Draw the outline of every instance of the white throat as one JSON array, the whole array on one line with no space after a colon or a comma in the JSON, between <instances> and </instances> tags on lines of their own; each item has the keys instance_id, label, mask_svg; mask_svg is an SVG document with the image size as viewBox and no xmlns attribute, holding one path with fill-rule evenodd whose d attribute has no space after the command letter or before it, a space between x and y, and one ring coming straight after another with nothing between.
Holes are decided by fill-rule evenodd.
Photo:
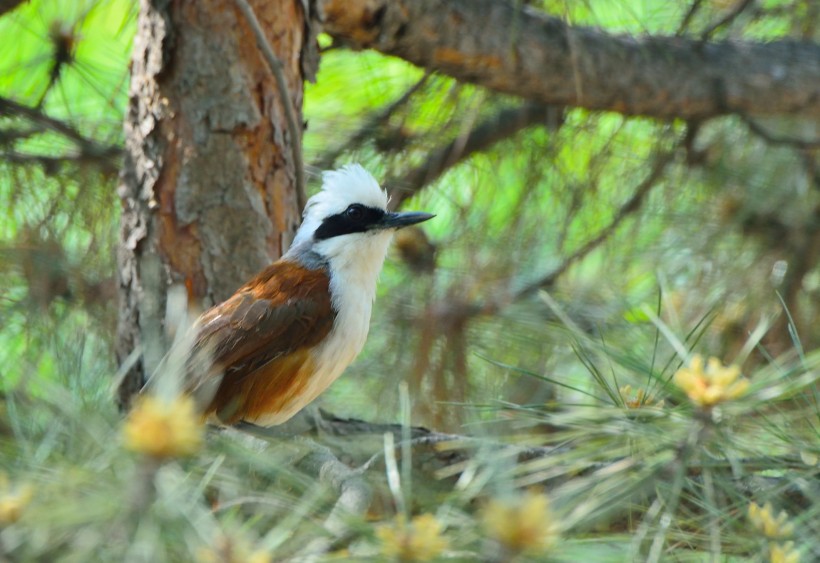
<instances>
[{"instance_id":1,"label":"white throat","mask_svg":"<svg viewBox=\"0 0 820 563\"><path fill-rule=\"evenodd\" d=\"M345 235L318 242L312 250L327 260L331 279L331 289L333 305L338 314L363 300L369 303L367 311L375 298L376 286L393 233L392 229L375 232Z\"/></svg>"},{"instance_id":2,"label":"white throat","mask_svg":"<svg viewBox=\"0 0 820 563\"><path fill-rule=\"evenodd\" d=\"M328 361L338 362L341 366L347 366L363 348L368 333L373 303L375 299L377 282L392 236L392 231L383 231L374 233L346 235L323 241L315 246L316 251L327 258L330 272L330 289L332 296L332 303L336 316L333 329L326 342L324 354L328 354ZM344 240L353 236L357 240ZM334 377L340 376L341 370Z\"/></svg>"}]
</instances>

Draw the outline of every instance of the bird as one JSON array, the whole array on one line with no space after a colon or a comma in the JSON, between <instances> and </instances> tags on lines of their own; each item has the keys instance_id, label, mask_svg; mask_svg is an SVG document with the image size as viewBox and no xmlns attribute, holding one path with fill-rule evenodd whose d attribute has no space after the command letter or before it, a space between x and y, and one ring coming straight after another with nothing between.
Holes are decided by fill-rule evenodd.
<instances>
[{"instance_id":1,"label":"bird","mask_svg":"<svg viewBox=\"0 0 820 563\"><path fill-rule=\"evenodd\" d=\"M433 213L388 211L388 194L361 165L351 164L322 174L322 188L306 202L302 222L288 251L278 260L266 267L225 301L203 312L193 324L183 371L182 391L192 397L206 419L220 425L249 424L266 427L285 423L329 387L355 359L366 343L377 283L393 234L399 229L432 219Z\"/></svg>"}]
</instances>

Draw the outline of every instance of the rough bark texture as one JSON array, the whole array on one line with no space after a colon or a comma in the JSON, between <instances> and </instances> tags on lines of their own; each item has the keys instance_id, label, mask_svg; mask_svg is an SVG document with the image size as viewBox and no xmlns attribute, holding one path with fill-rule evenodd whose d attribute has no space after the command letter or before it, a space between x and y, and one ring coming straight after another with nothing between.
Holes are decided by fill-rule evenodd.
<instances>
[{"instance_id":1,"label":"rough bark texture","mask_svg":"<svg viewBox=\"0 0 820 563\"><path fill-rule=\"evenodd\" d=\"M202 308L224 299L268 262L279 257L288 246L299 221L290 144L301 140L291 138L274 80L258 50L250 30L231 0L200 0L192 3L179 0L143 0L134 47L129 111L126 120L126 157L120 194L123 205L119 262L121 298L117 353L121 363L135 350L142 350L141 357L128 372L120 388L120 400L125 405L157 363L165 348L163 341L166 294L171 283L185 286L190 306ZM292 0L257 1L251 2L284 69L294 107L301 122L302 93L301 53L305 39L305 23L302 2Z\"/></svg>"},{"instance_id":2,"label":"rough bark texture","mask_svg":"<svg viewBox=\"0 0 820 563\"><path fill-rule=\"evenodd\" d=\"M706 42L687 38L615 36L596 29L575 27L516 3L494 0L319 0L326 32L355 48L370 48L405 59L427 69L440 71L457 79L539 102L663 118L700 119L724 114L763 115L790 114L820 119L820 44L784 40L766 43L740 42Z\"/></svg>"}]
</instances>

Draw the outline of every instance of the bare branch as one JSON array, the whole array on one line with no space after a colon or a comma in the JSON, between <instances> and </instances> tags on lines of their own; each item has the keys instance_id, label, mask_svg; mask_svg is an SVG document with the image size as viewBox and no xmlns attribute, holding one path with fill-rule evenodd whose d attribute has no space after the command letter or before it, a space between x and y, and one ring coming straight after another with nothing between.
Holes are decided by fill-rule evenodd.
<instances>
[{"instance_id":1,"label":"bare branch","mask_svg":"<svg viewBox=\"0 0 820 563\"><path fill-rule=\"evenodd\" d=\"M429 70L440 71L462 81L547 104L572 106L666 119L680 118L685 120L737 113L752 115L796 114L812 118L820 118L820 44L787 40L766 42L707 42L679 37L650 36L636 37L614 35L597 29L571 26L561 20L516 3L493 0L417 0L411 3L394 0L321 0L318 5L324 14L325 31L355 48L369 48L400 57Z\"/></svg>"},{"instance_id":2,"label":"bare branch","mask_svg":"<svg viewBox=\"0 0 820 563\"><path fill-rule=\"evenodd\" d=\"M274 52L252 8L246 0L234 0L237 6L243 14L254 34L258 46L275 78L291 137L291 145L297 195L297 202L300 210L305 208L307 198L306 193L304 165L302 156L301 141L301 130L298 124L292 100L287 85L282 63Z\"/></svg>"},{"instance_id":3,"label":"bare branch","mask_svg":"<svg viewBox=\"0 0 820 563\"><path fill-rule=\"evenodd\" d=\"M435 461L434 465L445 467L469 457L464 452L487 444L487 438L439 432L418 426L404 427L400 424L371 422L357 419L339 417L321 409L312 408L308 412L304 411L283 425L265 428L245 423L238 425L236 429L256 437L267 439L291 439L297 436L313 436L334 448L344 443L345 456L361 464L356 471L360 473L369 469L383 454L381 446L384 434L393 434L397 448L402 446L407 436L414 451L414 457L422 456ZM521 460L531 459L555 453L563 448L557 447L526 446L515 444L505 444L498 441L494 446ZM373 438L378 446L364 440L367 435ZM341 471L338 475L347 476L347 472ZM443 447L444 443L453 447Z\"/></svg>"},{"instance_id":4,"label":"bare branch","mask_svg":"<svg viewBox=\"0 0 820 563\"><path fill-rule=\"evenodd\" d=\"M392 178L385 181L391 195L390 206L397 209L405 200L414 195L424 187L437 179L449 169L475 153L484 151L501 141L530 126L541 123L553 130L558 129L563 122L563 108L532 103L528 103L519 107L503 110L481 123L466 136L457 138L443 146L430 152L422 164L412 169L399 178Z\"/></svg>"}]
</instances>

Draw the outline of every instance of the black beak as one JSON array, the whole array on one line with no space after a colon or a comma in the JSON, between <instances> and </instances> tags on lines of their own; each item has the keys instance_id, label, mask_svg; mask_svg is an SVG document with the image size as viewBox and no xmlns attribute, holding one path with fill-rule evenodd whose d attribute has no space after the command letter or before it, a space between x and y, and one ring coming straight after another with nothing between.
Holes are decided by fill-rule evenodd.
<instances>
[{"instance_id":1,"label":"black beak","mask_svg":"<svg viewBox=\"0 0 820 563\"><path fill-rule=\"evenodd\" d=\"M387 212L379 222L373 226L377 229L397 229L424 222L436 216L433 214L422 212Z\"/></svg>"}]
</instances>

